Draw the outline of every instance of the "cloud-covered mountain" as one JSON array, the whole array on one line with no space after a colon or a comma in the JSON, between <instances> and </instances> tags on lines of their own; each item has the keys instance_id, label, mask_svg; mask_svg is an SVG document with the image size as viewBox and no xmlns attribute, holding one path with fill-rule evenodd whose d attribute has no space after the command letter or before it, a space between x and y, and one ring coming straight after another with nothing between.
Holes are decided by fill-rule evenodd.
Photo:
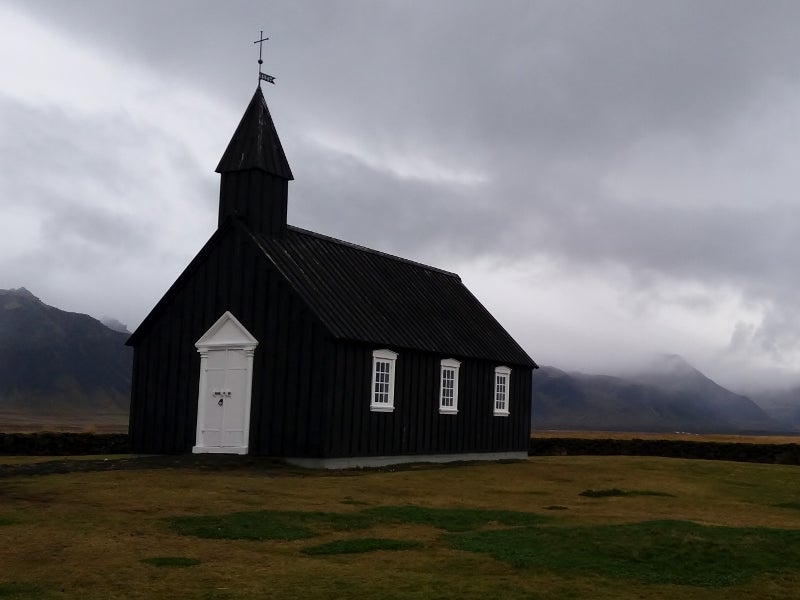
<instances>
[{"instance_id":1,"label":"cloud-covered mountain","mask_svg":"<svg viewBox=\"0 0 800 600\"><path fill-rule=\"evenodd\" d=\"M791 426L796 429L800 430L800 385L786 389L776 390L765 392L761 392L753 394L753 398L764 410L769 416L778 421Z\"/></svg>"},{"instance_id":2,"label":"cloud-covered mountain","mask_svg":"<svg viewBox=\"0 0 800 600\"><path fill-rule=\"evenodd\" d=\"M27 418L33 421L57 425L61 421L73 423L81 420L88 425L102 424L111 419L119 421L128 414L132 353L124 344L127 334L113 330L88 315L63 311L45 304L25 288L0 290L0 415L9 421Z\"/></svg>"},{"instance_id":3,"label":"cloud-covered mountain","mask_svg":"<svg viewBox=\"0 0 800 600\"><path fill-rule=\"evenodd\" d=\"M620 377L565 372L552 367L544 367L534 373L534 394L532 420L534 429L591 430L714 433L769 433L791 431L793 426L773 419L748 397L736 394L720 386L676 355L664 355L657 358L641 369Z\"/></svg>"}]
</instances>

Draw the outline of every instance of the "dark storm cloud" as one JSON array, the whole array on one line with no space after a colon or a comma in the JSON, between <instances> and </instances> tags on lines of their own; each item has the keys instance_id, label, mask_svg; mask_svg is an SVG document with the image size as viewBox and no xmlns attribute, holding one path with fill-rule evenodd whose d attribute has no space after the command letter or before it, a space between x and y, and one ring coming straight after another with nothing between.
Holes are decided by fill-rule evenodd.
<instances>
[{"instance_id":1,"label":"dark storm cloud","mask_svg":"<svg viewBox=\"0 0 800 600\"><path fill-rule=\"evenodd\" d=\"M727 0L644 2L640 0L376 2L361 1L229 2L175 0L143 5L119 0L37 1L16 6L119 65L148 66L166 88L186 86L225 105L232 119L223 130L232 132L255 84L255 37L261 27L271 39L265 46L265 71L277 76L278 86L264 89L296 179L290 186L290 220L298 225L424 261L485 258L523 265L545 255L560 263L565 274L617 266L631 275L639 293L658 303L664 281L689 281L715 288L729 287L762 312L761 322L746 318L730 324L731 350L753 348L787 357L800 350L800 324L792 315L797 302L794 282L800 263L793 246L800 237L800 212L793 201L798 184L784 171L775 176L760 163L790 151L800 125L786 115L786 131L760 132L763 153L741 151L753 142L746 132L781 123L781 111L800 98L800 3ZM102 151L112 127L132 137L130 146L153 148L148 132L135 122L111 123L94 116L81 125L71 116L61 131L39 131L37 117L4 103L11 134L0 140L3 156L36 157L53 141L64 146L63 154L50 154L54 174L93 171L109 197L121 194L145 175L142 164L119 169L120 162ZM160 205L85 213L81 201L69 215L60 210L65 195L86 189L65 184L61 196L32 176L14 190L50 212L41 223L63 223L76 237L96 244L101 234L129 249L142 244L142 236L164 235L157 222L175 217ZM217 195L209 175L217 155L203 166L178 146L168 151L176 186L212 213ZM702 166L693 171L686 166L685 154L696 155ZM706 200L695 190L703 174ZM625 194L608 182L621 179ZM25 138L19 150L9 140ZM229 139L218 140L219 155ZM90 147L71 151L78 141Z\"/></svg>"},{"instance_id":2,"label":"dark storm cloud","mask_svg":"<svg viewBox=\"0 0 800 600\"><path fill-rule=\"evenodd\" d=\"M538 234L527 238L534 249L562 251L578 260L627 260L655 269L737 272L742 267L755 276L768 270L775 240L757 234L784 217L710 207L696 212L665 207L628 207L604 195L600 180L608 167L624 159L630 147L644 137L666 132L692 139L714 137L735 124L741 112L780 81L797 83L800 47L793 25L800 16L800 5L784 3L643 3L639 2L527 3L487 5L437 4L425 10L367 9L368 33L354 12L338 16L329 28L339 33L326 50L326 101L306 110L308 99L300 100L300 118L343 133L354 132L376 145L393 144L411 154L427 154L489 170L492 182L474 189L451 189L453 194L468 198L473 217L466 227L469 239L499 239L488 234L495 225L476 205L513 213L517 224ZM433 188L420 195L417 183L394 181L376 188L391 202L413 207L418 197L447 196L447 191ZM408 238L401 227L387 232L399 246ZM356 169L341 178L356 183L363 174ZM463 240L463 226L451 235L456 246ZM796 232L783 226L783 237ZM577 195L564 197L571 187Z\"/></svg>"},{"instance_id":3,"label":"dark storm cloud","mask_svg":"<svg viewBox=\"0 0 800 600\"><path fill-rule=\"evenodd\" d=\"M306 180L292 184L289 209L289 220L301 226L386 251L422 260L433 251L450 249L462 254L472 253L479 254L495 251L497 242L489 233L501 227L504 218L486 192L486 184L462 185L422 180L410 180L384 169L375 168L346 155L306 147L297 155L297 162L306 165ZM484 193L475 192L474 188L483 189Z\"/></svg>"},{"instance_id":4,"label":"dark storm cloud","mask_svg":"<svg viewBox=\"0 0 800 600\"><path fill-rule=\"evenodd\" d=\"M427 3L320 2L279 3L155 2L145 10L129 2L80 2L73 4L39 1L28 7L41 17L82 35L123 59L127 57L153 64L173 76L191 81L238 106L254 67L254 49L249 47L253 21L263 20L272 39L266 46L266 69L278 75L279 89L271 100L281 121L359 133L397 146L478 158L500 170L521 153L535 153L549 159L591 155L596 161L625 147L640 136L666 129L697 136L713 133L763 90L763 83L798 77L796 24L800 8L796 3L714 2L468 2L460 1Z\"/></svg>"}]
</instances>

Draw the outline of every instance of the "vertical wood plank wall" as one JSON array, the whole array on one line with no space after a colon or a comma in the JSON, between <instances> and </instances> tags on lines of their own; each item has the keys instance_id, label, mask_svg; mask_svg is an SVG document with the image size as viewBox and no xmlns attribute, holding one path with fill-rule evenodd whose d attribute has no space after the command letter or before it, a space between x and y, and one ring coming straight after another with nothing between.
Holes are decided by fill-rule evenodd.
<instances>
[{"instance_id":1,"label":"vertical wood plank wall","mask_svg":"<svg viewBox=\"0 0 800 600\"><path fill-rule=\"evenodd\" d=\"M399 353L395 367L395 411L390 413L370 411L372 352L375 348L358 344L338 342L328 355L330 361L326 372L330 385L326 402L326 418L330 423L324 450L324 457L371 456L473 452L527 451L529 445L532 389L530 368L511 365L512 369L509 399L510 416L504 417L494 416L494 370L497 363L390 348ZM460 359L458 415L439 414L440 361L445 358Z\"/></svg>"},{"instance_id":2,"label":"vertical wood plank wall","mask_svg":"<svg viewBox=\"0 0 800 600\"><path fill-rule=\"evenodd\" d=\"M288 184L286 180L275 177L257 169L221 174L218 226L222 226L225 218L231 215L237 215L246 221L251 230L275 236L281 235L285 228L287 219L287 208Z\"/></svg>"},{"instance_id":3,"label":"vertical wood plank wall","mask_svg":"<svg viewBox=\"0 0 800 600\"><path fill-rule=\"evenodd\" d=\"M319 403L325 386L323 369L326 332L281 278L233 228L219 240L219 247L197 266L135 348L131 404L130 432L132 449L136 452L171 453L190 452L195 442L200 360L194 344L226 310L230 310L259 341L254 357L250 452L254 454L282 456L319 456L324 428Z\"/></svg>"}]
</instances>

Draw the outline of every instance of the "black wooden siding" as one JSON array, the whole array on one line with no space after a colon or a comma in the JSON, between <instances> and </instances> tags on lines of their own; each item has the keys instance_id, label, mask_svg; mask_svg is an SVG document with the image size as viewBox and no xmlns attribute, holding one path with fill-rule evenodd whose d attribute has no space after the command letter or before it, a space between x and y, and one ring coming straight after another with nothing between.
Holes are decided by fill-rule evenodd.
<instances>
[{"instance_id":1,"label":"black wooden siding","mask_svg":"<svg viewBox=\"0 0 800 600\"><path fill-rule=\"evenodd\" d=\"M282 279L235 228L229 228L210 241L213 247L206 248L160 303L159 310L135 341L130 430L132 449L138 452L171 453L189 452L195 442L200 359L194 344L226 310L230 310L260 342L255 351L250 440L250 451L255 454L285 456L318 456L324 433L319 402L324 390L323 369L312 369L311 365L324 364L327 333Z\"/></svg>"},{"instance_id":2,"label":"black wooden siding","mask_svg":"<svg viewBox=\"0 0 800 600\"><path fill-rule=\"evenodd\" d=\"M359 344L336 342L326 369L326 377L331 383L325 404L325 421L330 423L324 449L325 457L371 456L518 451L526 451L529 443L531 404L531 367L509 365L512 369L509 400L510 415L505 417L494 416L494 370L498 363L389 347L399 353L395 366L395 380L394 413L370 411L372 368L372 351L380 348ZM460 359L458 415L439 414L440 361L445 358Z\"/></svg>"},{"instance_id":3,"label":"black wooden siding","mask_svg":"<svg viewBox=\"0 0 800 600\"><path fill-rule=\"evenodd\" d=\"M226 218L235 215L244 220L253 231L260 231L271 236L282 236L286 229L288 182L258 170L252 169L245 171L239 171L231 173L222 173L221 178L218 226L222 226Z\"/></svg>"}]
</instances>

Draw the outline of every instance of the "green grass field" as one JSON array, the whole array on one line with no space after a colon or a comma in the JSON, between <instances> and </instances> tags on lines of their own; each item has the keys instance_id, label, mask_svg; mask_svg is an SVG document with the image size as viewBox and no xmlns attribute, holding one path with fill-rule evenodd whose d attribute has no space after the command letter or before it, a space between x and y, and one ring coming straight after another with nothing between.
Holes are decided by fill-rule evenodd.
<instances>
[{"instance_id":1,"label":"green grass field","mask_svg":"<svg viewBox=\"0 0 800 600\"><path fill-rule=\"evenodd\" d=\"M182 468L0 477L0 598L223 598L451 598L455 599L672 598L800 598L800 469L787 466L633 457L536 457L520 463L414 467L373 471L321 472L267 465L225 472ZM20 464L21 460L5 457L0 462Z\"/></svg>"}]
</instances>

